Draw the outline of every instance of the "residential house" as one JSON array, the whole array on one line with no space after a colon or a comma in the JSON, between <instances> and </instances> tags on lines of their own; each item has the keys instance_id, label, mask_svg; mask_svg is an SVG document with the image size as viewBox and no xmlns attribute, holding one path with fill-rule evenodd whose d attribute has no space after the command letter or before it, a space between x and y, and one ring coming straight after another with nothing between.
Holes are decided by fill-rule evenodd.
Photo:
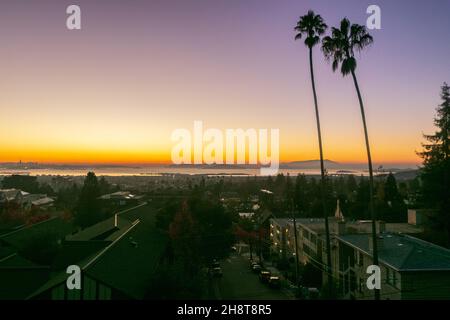
<instances>
[{"instance_id":1,"label":"residential house","mask_svg":"<svg viewBox=\"0 0 450 320\"><path fill-rule=\"evenodd\" d=\"M421 299L450 299L450 250L438 246L411 236L388 232L378 233L377 241L381 279L381 286L380 293L381 299ZM344 298L359 299L373 299L374 291L368 289L366 282L368 277L367 268L373 264L373 243L371 235L363 234L343 234L335 237L335 264L333 268L333 275L339 285L339 292Z\"/></svg>"},{"instance_id":2,"label":"residential house","mask_svg":"<svg viewBox=\"0 0 450 320\"><path fill-rule=\"evenodd\" d=\"M99 197L100 200L108 202L111 204L118 206L134 205L138 204L141 199L142 199L142 196L133 194L129 191L118 191L110 194L106 194Z\"/></svg>"},{"instance_id":3,"label":"residential house","mask_svg":"<svg viewBox=\"0 0 450 320\"><path fill-rule=\"evenodd\" d=\"M20 205L24 208L28 209L34 206L44 208L48 208L52 206L54 202L54 200L45 194L31 194L27 192L17 189L0 189L0 203L9 202L15 202Z\"/></svg>"},{"instance_id":4,"label":"residential house","mask_svg":"<svg viewBox=\"0 0 450 320\"><path fill-rule=\"evenodd\" d=\"M16 230L7 233L0 236L0 281L1 285L0 296L0 300L9 299L24 299L35 290L41 286L50 279L51 267L48 265L43 265L37 261L33 261L35 255L33 250L30 251L30 247L35 248L36 244L42 238L55 244L61 243L65 236L72 231L72 225L60 218L53 218L28 226L24 226Z\"/></svg>"},{"instance_id":5,"label":"residential house","mask_svg":"<svg viewBox=\"0 0 450 320\"><path fill-rule=\"evenodd\" d=\"M57 270L45 284L29 295L28 299L79 300L144 299L151 286L152 280L158 268L162 262L167 243L167 236L154 227L154 213L151 208L145 205L115 216L79 232L66 237L63 247L64 254L57 262ZM64 269L71 265L78 265L82 271L82 283L81 290L69 290L66 285L67 275Z\"/></svg>"}]
</instances>

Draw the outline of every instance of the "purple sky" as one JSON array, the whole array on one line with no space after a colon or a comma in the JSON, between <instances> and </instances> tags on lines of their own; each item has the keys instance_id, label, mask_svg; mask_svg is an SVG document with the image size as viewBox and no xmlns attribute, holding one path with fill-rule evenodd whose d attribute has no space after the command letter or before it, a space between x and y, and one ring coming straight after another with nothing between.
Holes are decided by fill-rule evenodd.
<instances>
[{"instance_id":1,"label":"purple sky","mask_svg":"<svg viewBox=\"0 0 450 320\"><path fill-rule=\"evenodd\" d=\"M303 42L293 42L293 28L299 16L311 9L322 15L328 25L335 26L345 15L353 22L364 24L367 18L366 9L371 3L381 6L382 30L372 30L375 44L360 56L357 72L366 105L375 162L419 162L414 152L420 148L421 134L433 130L432 122L441 84L450 81L450 0L418 1L291 1L239 0L118 1L108 0L70 1L14 1L0 2L0 62L3 66L0 81L0 135L9 139L0 141L0 161L26 160L49 161L68 161L73 157L80 161L164 160L170 153L170 131L182 127L191 128L194 120L203 120L207 127L226 128L280 128L282 160L317 158L317 145L307 55ZM333 73L317 47L314 56L326 158L341 161L364 161L365 157L359 108L351 79ZM65 27L65 8L70 4L79 4L82 10L82 31L68 31Z\"/></svg>"}]
</instances>

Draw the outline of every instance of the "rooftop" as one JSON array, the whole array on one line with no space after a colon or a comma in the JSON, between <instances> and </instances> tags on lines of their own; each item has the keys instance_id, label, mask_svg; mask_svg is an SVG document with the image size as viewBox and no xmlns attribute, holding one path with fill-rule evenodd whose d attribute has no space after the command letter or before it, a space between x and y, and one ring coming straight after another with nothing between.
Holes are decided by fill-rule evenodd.
<instances>
[{"instance_id":1,"label":"rooftop","mask_svg":"<svg viewBox=\"0 0 450 320\"><path fill-rule=\"evenodd\" d=\"M444 248L411 236L389 233L383 233L379 238L380 243L379 248L379 257L380 261L390 266L399 271L450 271L450 250ZM371 256L372 252L370 245L369 235L363 234L348 234L337 237L343 242L353 247L366 253Z\"/></svg>"},{"instance_id":2,"label":"rooftop","mask_svg":"<svg viewBox=\"0 0 450 320\"><path fill-rule=\"evenodd\" d=\"M33 201L32 200L32 205L39 206L50 204L51 204L55 201L51 198L47 197L43 197L43 198Z\"/></svg>"},{"instance_id":3,"label":"rooftop","mask_svg":"<svg viewBox=\"0 0 450 320\"><path fill-rule=\"evenodd\" d=\"M166 236L155 228L151 231L144 223L137 223L130 228L129 231L120 238L111 247L107 247L98 257L89 262L86 268L86 273L90 276L101 281L133 298L140 299L144 298L150 281L158 265L166 243Z\"/></svg>"},{"instance_id":4,"label":"rooftop","mask_svg":"<svg viewBox=\"0 0 450 320\"><path fill-rule=\"evenodd\" d=\"M18 189L0 189L0 200L3 199L9 201L15 200L19 195L21 196L28 195L28 193L20 190Z\"/></svg>"},{"instance_id":5,"label":"rooftop","mask_svg":"<svg viewBox=\"0 0 450 320\"><path fill-rule=\"evenodd\" d=\"M142 197L138 196L137 196L128 191L118 191L110 194L106 194L99 197L99 199L105 200L112 199L137 199Z\"/></svg>"},{"instance_id":6,"label":"rooftop","mask_svg":"<svg viewBox=\"0 0 450 320\"><path fill-rule=\"evenodd\" d=\"M345 221L345 230L346 234L366 234L371 233L371 220L358 220L354 221ZM304 227L320 235L325 233L325 223L323 218L300 218L296 219L297 227L300 226ZM421 227L413 225L406 223L385 223L385 231L393 233L414 234L423 232L423 229ZM330 233L337 233L337 228L339 220L334 217L329 217ZM285 224L293 224L292 219L274 219L277 220L286 220Z\"/></svg>"},{"instance_id":7,"label":"rooftop","mask_svg":"<svg viewBox=\"0 0 450 320\"><path fill-rule=\"evenodd\" d=\"M37 238L38 238L44 234L50 234L55 237L55 239L64 237L66 234L70 233L73 227L70 223L58 217L56 217L28 226L26 226L17 230L10 232L0 236L0 242L3 242L19 250L23 249L26 246L32 241Z\"/></svg>"},{"instance_id":8,"label":"rooftop","mask_svg":"<svg viewBox=\"0 0 450 320\"><path fill-rule=\"evenodd\" d=\"M68 249L60 265L78 264L86 275L103 283L121 292L131 298L140 299L144 298L151 278L154 274L166 245L168 237L154 226L154 217L156 210L147 205L141 205L129 210L118 216L118 228L114 229L114 218L99 223L76 234L67 238L63 248ZM66 280L67 274L63 271L56 275L32 294L29 298L35 297ZM105 234L106 231L107 237L99 240L99 235ZM110 234L107 230L115 230Z\"/></svg>"},{"instance_id":9,"label":"rooftop","mask_svg":"<svg viewBox=\"0 0 450 320\"><path fill-rule=\"evenodd\" d=\"M86 228L74 234L66 236L66 241L78 241L101 240L108 240L113 241L129 228L131 225L131 221L125 218L118 216L117 219L117 223L115 226L115 216L100 222L96 224Z\"/></svg>"}]
</instances>

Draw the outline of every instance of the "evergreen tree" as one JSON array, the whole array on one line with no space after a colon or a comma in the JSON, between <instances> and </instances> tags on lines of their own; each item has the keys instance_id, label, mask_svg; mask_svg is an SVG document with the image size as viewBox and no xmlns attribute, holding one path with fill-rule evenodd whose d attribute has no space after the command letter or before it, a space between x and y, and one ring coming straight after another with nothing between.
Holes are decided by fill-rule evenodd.
<instances>
[{"instance_id":1,"label":"evergreen tree","mask_svg":"<svg viewBox=\"0 0 450 320\"><path fill-rule=\"evenodd\" d=\"M270 176L267 178L266 187L267 189L271 191L273 191L274 184L272 176Z\"/></svg>"},{"instance_id":2,"label":"evergreen tree","mask_svg":"<svg viewBox=\"0 0 450 320\"><path fill-rule=\"evenodd\" d=\"M385 201L390 202L392 202L400 200L400 195L398 191L396 179L392 173L390 173L387 178L384 184L384 195Z\"/></svg>"},{"instance_id":3,"label":"evergreen tree","mask_svg":"<svg viewBox=\"0 0 450 320\"><path fill-rule=\"evenodd\" d=\"M99 185L99 189L100 195L102 195L107 194L112 192L112 187L108 181L106 180L104 176L102 176L99 181L98 183Z\"/></svg>"},{"instance_id":4,"label":"evergreen tree","mask_svg":"<svg viewBox=\"0 0 450 320\"><path fill-rule=\"evenodd\" d=\"M10 176L6 176L2 181L2 187L6 189L14 188L17 189L31 193L40 193L39 182L38 184L37 177L33 176L23 175L12 175Z\"/></svg>"},{"instance_id":5,"label":"evergreen tree","mask_svg":"<svg viewBox=\"0 0 450 320\"><path fill-rule=\"evenodd\" d=\"M79 198L80 188L74 183L71 187L60 189L57 194L56 203L57 207L63 209L67 209L71 211L77 206L77 203Z\"/></svg>"},{"instance_id":6,"label":"evergreen tree","mask_svg":"<svg viewBox=\"0 0 450 320\"><path fill-rule=\"evenodd\" d=\"M285 191L284 193L285 199L286 204L287 202L287 208L291 208L292 203L294 195L294 191L289 173L288 173L286 177Z\"/></svg>"},{"instance_id":7,"label":"evergreen tree","mask_svg":"<svg viewBox=\"0 0 450 320\"><path fill-rule=\"evenodd\" d=\"M310 204L310 200L307 193L309 187L308 185L308 181L304 174L299 174L296 179L295 188L294 201L294 205L300 216L304 217L309 209Z\"/></svg>"},{"instance_id":8,"label":"evergreen tree","mask_svg":"<svg viewBox=\"0 0 450 320\"><path fill-rule=\"evenodd\" d=\"M422 144L424 150L418 154L421 155L424 160L424 166L432 165L449 159L449 144L450 122L450 88L447 83L444 83L442 87L441 98L444 101L436 108L437 114L433 124L437 127L437 131L432 135L424 135L424 138L429 142Z\"/></svg>"},{"instance_id":9,"label":"evergreen tree","mask_svg":"<svg viewBox=\"0 0 450 320\"><path fill-rule=\"evenodd\" d=\"M450 88L446 82L442 87L441 95L442 103L436 108L437 114L433 122L437 129L433 135L423 135L427 142L422 145L424 150L418 154L423 158L423 167L420 175L422 183L421 190L421 196L422 204L429 208L435 209L437 213L434 220L436 230L440 230L446 233L447 237L447 245L450 245L450 176L449 144L450 122Z\"/></svg>"},{"instance_id":10,"label":"evergreen tree","mask_svg":"<svg viewBox=\"0 0 450 320\"><path fill-rule=\"evenodd\" d=\"M84 181L84 184L81 190L77 205L75 216L75 223L79 226L83 228L87 227L100 221L103 217L100 210L100 206L98 197L100 196L100 188L99 183L96 176L94 172L88 172L88 173Z\"/></svg>"},{"instance_id":11,"label":"evergreen tree","mask_svg":"<svg viewBox=\"0 0 450 320\"><path fill-rule=\"evenodd\" d=\"M356 191L357 189L357 183L354 175L348 175L346 183L347 183L347 189L349 193L352 193Z\"/></svg>"}]
</instances>

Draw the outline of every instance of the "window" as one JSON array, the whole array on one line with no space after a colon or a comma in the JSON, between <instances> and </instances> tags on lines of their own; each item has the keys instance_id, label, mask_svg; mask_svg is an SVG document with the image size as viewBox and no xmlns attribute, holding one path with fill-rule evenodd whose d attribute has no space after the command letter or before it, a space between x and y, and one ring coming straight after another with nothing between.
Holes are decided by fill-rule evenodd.
<instances>
[{"instance_id":1,"label":"window","mask_svg":"<svg viewBox=\"0 0 450 320\"><path fill-rule=\"evenodd\" d=\"M97 298L96 289L96 282L93 280L87 277L84 277L84 281L83 286L84 284L83 293L83 299L86 300L94 300Z\"/></svg>"},{"instance_id":2,"label":"window","mask_svg":"<svg viewBox=\"0 0 450 320\"><path fill-rule=\"evenodd\" d=\"M309 232L307 230L303 230L303 238L309 239Z\"/></svg>"},{"instance_id":3,"label":"window","mask_svg":"<svg viewBox=\"0 0 450 320\"><path fill-rule=\"evenodd\" d=\"M358 251L357 252L357 260L358 266L363 266L364 264L364 256L362 252Z\"/></svg>"},{"instance_id":4,"label":"window","mask_svg":"<svg viewBox=\"0 0 450 320\"><path fill-rule=\"evenodd\" d=\"M355 273L352 269L349 274L350 278L350 291L354 292L356 290L357 280Z\"/></svg>"},{"instance_id":5,"label":"window","mask_svg":"<svg viewBox=\"0 0 450 320\"><path fill-rule=\"evenodd\" d=\"M393 283L394 287L397 287L395 288L400 289L400 274L396 272L393 272Z\"/></svg>"},{"instance_id":6,"label":"window","mask_svg":"<svg viewBox=\"0 0 450 320\"><path fill-rule=\"evenodd\" d=\"M386 270L386 283L389 283L390 285L390 269L388 268L384 269Z\"/></svg>"},{"instance_id":7,"label":"window","mask_svg":"<svg viewBox=\"0 0 450 320\"><path fill-rule=\"evenodd\" d=\"M386 268L386 283L390 284L394 286L395 286L396 277L395 275L395 271L392 270L388 268Z\"/></svg>"},{"instance_id":8,"label":"window","mask_svg":"<svg viewBox=\"0 0 450 320\"><path fill-rule=\"evenodd\" d=\"M110 300L111 298L111 289L108 287L101 284L99 286L99 300Z\"/></svg>"},{"instance_id":9,"label":"window","mask_svg":"<svg viewBox=\"0 0 450 320\"><path fill-rule=\"evenodd\" d=\"M72 289L72 290L67 289L67 300L80 300L81 294L81 290L76 289Z\"/></svg>"},{"instance_id":10,"label":"window","mask_svg":"<svg viewBox=\"0 0 450 320\"><path fill-rule=\"evenodd\" d=\"M64 300L65 298L65 284L62 284L52 289L52 300Z\"/></svg>"}]
</instances>

